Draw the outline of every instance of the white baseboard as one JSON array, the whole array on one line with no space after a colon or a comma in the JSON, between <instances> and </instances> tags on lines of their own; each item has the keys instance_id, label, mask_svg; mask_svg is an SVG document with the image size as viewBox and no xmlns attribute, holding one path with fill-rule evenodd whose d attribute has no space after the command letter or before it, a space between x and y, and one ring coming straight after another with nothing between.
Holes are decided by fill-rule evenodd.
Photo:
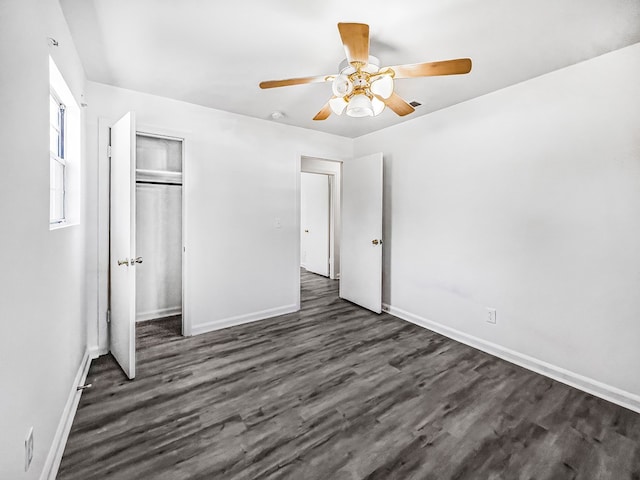
<instances>
[{"instance_id":1,"label":"white baseboard","mask_svg":"<svg viewBox=\"0 0 640 480\"><path fill-rule=\"evenodd\" d=\"M182 314L182 306L176 307L171 307L144 312L136 313L136 322L139 322L167 317Z\"/></svg>"},{"instance_id":2,"label":"white baseboard","mask_svg":"<svg viewBox=\"0 0 640 480\"><path fill-rule=\"evenodd\" d=\"M191 329L191 334L196 335L205 333L242 324L248 323L295 312L299 310L299 305L293 304L243 315L241 315L198 325L193 325Z\"/></svg>"},{"instance_id":3,"label":"white baseboard","mask_svg":"<svg viewBox=\"0 0 640 480\"><path fill-rule=\"evenodd\" d=\"M80 399L82 392L77 390L77 386L85 384L92 358L97 358L98 349L96 347L86 349L75 377L71 387L67 401L64 408L40 477L40 480L55 480L59 468L66 444Z\"/></svg>"},{"instance_id":4,"label":"white baseboard","mask_svg":"<svg viewBox=\"0 0 640 480\"><path fill-rule=\"evenodd\" d=\"M87 350L90 359L95 359L104 354L108 353L108 349L105 353L101 351L99 346L97 345L93 345L95 346L88 347Z\"/></svg>"},{"instance_id":5,"label":"white baseboard","mask_svg":"<svg viewBox=\"0 0 640 480\"><path fill-rule=\"evenodd\" d=\"M383 304L383 311L387 312L394 316L443 335L447 337L515 364L606 400L636 412L640 413L640 396L551 364L507 348L451 328L387 304Z\"/></svg>"},{"instance_id":6,"label":"white baseboard","mask_svg":"<svg viewBox=\"0 0 640 480\"><path fill-rule=\"evenodd\" d=\"M92 358L97 358L100 356L106 355L106 354L110 353L110 350L108 348L104 349L100 348L96 348L93 354L92 353Z\"/></svg>"}]
</instances>

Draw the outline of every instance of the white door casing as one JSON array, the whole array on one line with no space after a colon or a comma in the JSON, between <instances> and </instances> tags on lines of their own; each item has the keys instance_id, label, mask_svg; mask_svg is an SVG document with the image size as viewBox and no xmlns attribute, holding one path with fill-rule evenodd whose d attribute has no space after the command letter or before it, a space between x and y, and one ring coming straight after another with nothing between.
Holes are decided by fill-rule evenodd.
<instances>
[{"instance_id":1,"label":"white door casing","mask_svg":"<svg viewBox=\"0 0 640 480\"><path fill-rule=\"evenodd\" d=\"M301 255L303 265L308 271L329 277L330 203L330 179L328 175L302 172L301 177Z\"/></svg>"},{"instance_id":2,"label":"white door casing","mask_svg":"<svg viewBox=\"0 0 640 480\"><path fill-rule=\"evenodd\" d=\"M342 181L342 216L340 297L377 313L381 313L382 299L382 247L383 179L383 153L377 153L343 162Z\"/></svg>"},{"instance_id":3,"label":"white door casing","mask_svg":"<svg viewBox=\"0 0 640 480\"><path fill-rule=\"evenodd\" d=\"M135 172L136 163L135 122L135 113L129 112L114 124L111 128L110 199L110 346L110 351L129 379L135 378L135 325L136 309L135 292L136 288L135 261L136 256L135 205L136 195Z\"/></svg>"}]
</instances>

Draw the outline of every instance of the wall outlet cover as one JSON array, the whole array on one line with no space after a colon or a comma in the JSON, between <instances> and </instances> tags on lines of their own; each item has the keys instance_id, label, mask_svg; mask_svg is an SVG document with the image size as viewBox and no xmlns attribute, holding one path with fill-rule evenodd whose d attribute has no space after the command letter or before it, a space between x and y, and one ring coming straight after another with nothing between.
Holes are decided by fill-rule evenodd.
<instances>
[{"instance_id":1,"label":"wall outlet cover","mask_svg":"<svg viewBox=\"0 0 640 480\"><path fill-rule=\"evenodd\" d=\"M498 323L497 322L497 318L496 309L487 307L487 323L494 324Z\"/></svg>"}]
</instances>

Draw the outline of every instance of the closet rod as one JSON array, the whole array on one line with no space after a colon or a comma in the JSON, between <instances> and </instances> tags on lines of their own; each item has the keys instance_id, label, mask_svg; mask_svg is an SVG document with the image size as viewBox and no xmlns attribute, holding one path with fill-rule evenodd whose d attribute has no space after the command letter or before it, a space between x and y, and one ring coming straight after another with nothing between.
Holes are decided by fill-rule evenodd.
<instances>
[{"instance_id":1,"label":"closet rod","mask_svg":"<svg viewBox=\"0 0 640 480\"><path fill-rule=\"evenodd\" d=\"M141 180L136 180L136 184L140 184L159 185L182 186L182 183L170 182L153 181Z\"/></svg>"}]
</instances>

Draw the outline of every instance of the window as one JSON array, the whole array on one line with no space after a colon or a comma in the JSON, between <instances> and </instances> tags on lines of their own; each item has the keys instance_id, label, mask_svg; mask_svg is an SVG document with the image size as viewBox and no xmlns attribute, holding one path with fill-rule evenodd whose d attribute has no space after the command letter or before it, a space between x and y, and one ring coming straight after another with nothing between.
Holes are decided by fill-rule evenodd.
<instances>
[{"instance_id":1,"label":"window","mask_svg":"<svg viewBox=\"0 0 640 480\"><path fill-rule=\"evenodd\" d=\"M62 75L50 56L49 61L49 172L50 176L49 189L49 230L55 230L79 224L81 215L81 176L82 132L82 114L74 96Z\"/></svg>"},{"instance_id":2,"label":"window","mask_svg":"<svg viewBox=\"0 0 640 480\"><path fill-rule=\"evenodd\" d=\"M65 151L65 106L59 101L55 92L50 92L50 101L50 224L57 224L65 221L65 196L66 174Z\"/></svg>"}]
</instances>

